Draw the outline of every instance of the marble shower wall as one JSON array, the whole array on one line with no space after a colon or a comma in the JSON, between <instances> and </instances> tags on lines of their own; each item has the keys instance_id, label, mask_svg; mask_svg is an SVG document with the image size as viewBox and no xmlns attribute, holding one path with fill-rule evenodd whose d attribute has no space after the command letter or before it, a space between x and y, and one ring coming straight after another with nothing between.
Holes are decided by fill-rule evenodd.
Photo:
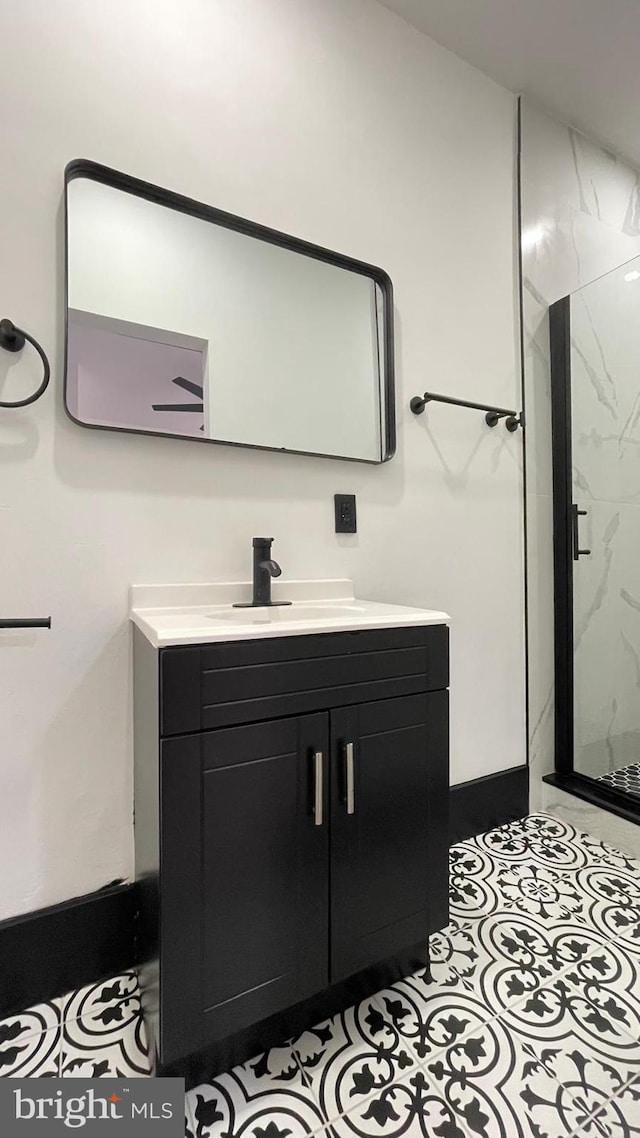
<instances>
[{"instance_id":1,"label":"marble shower wall","mask_svg":"<svg viewBox=\"0 0 640 1138\"><path fill-rule=\"evenodd\" d=\"M536 809L547 800L539 777L553 769L554 755L552 497L550 380L547 306L640 255L640 174L615 156L523 101L521 107L521 184L527 483L531 809ZM603 588L619 598L621 589L638 596L630 583L636 574L640 544L640 509L637 532L634 525L640 494L613 489L603 474L602 489L595 497L582 541L607 537L599 567L596 558L581 579L585 620ZM632 685L637 703L640 678L633 661L638 647L629 635L629 625L616 629L615 665L599 656L583 633L585 678L588 668L590 691L600 691L591 724L594 738L604 723L605 737L619 731L622 750L625 732L634 728L624 722L622 703L631 704L626 689L614 708L616 674ZM611 368L584 312L584 378L590 366L589 384L599 385L611 404L606 430L621 441L631 463L631 443L626 446L629 393L612 393ZM591 464L604 463L609 480L622 478L609 461L621 444L597 445L597 433L603 426L594 415L593 436L584 431L583 450ZM611 679L607 689L597 686L606 669ZM626 622L636 615L627 604ZM611 566L604 581L601 569ZM596 637L597 622L588 634ZM602 619L599 608L592 616ZM633 650L626 647L622 631Z\"/></svg>"}]
</instances>

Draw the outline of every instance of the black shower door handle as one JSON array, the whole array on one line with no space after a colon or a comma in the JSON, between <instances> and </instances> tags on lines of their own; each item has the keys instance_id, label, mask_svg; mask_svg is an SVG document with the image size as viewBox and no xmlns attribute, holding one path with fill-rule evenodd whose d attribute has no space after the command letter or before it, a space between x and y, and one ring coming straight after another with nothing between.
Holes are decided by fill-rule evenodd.
<instances>
[{"instance_id":1,"label":"black shower door handle","mask_svg":"<svg viewBox=\"0 0 640 1138\"><path fill-rule=\"evenodd\" d=\"M574 561L578 560L580 556L587 556L591 554L591 549L579 549L579 516L587 516L587 510L580 510L575 502L571 507L572 515L572 537L573 557Z\"/></svg>"}]
</instances>

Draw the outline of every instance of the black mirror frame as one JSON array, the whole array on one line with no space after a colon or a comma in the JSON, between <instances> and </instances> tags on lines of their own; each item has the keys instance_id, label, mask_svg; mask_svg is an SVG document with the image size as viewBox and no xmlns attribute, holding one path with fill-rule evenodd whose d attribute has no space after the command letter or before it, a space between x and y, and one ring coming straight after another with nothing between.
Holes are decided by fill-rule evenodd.
<instances>
[{"instance_id":1,"label":"black mirror frame","mask_svg":"<svg viewBox=\"0 0 640 1138\"><path fill-rule=\"evenodd\" d=\"M194 200L87 159L74 159L65 167L64 224L64 407L67 415L73 422L87 429L178 439L187 442L206 443L267 451L379 465L391 460L396 450L395 386L393 289L390 277L384 270ZM384 430L381 438L382 455L380 459L363 459L337 455L188 436L172 433L85 423L71 413L67 400L68 313L69 309L68 286L68 184L79 177L90 179L153 202L336 266L372 279L380 288L383 299L383 364L382 387L384 407Z\"/></svg>"}]
</instances>

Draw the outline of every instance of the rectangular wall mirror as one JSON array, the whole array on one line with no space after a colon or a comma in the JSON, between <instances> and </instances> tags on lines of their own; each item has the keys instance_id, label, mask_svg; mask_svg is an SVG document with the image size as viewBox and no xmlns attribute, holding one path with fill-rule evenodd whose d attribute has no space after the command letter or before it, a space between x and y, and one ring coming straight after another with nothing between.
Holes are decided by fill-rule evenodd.
<instances>
[{"instance_id":1,"label":"rectangular wall mirror","mask_svg":"<svg viewBox=\"0 0 640 1138\"><path fill-rule=\"evenodd\" d=\"M67 259L65 405L73 421L85 426L380 463L392 458L395 447L392 286L385 271L242 219L88 161L73 161L66 169L66 255Z\"/></svg>"}]
</instances>

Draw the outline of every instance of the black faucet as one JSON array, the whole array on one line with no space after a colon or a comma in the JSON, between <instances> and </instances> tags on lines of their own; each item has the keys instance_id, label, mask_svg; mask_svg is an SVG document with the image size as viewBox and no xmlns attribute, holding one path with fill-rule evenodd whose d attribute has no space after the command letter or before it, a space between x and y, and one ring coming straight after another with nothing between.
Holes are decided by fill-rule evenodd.
<instances>
[{"instance_id":1,"label":"black faucet","mask_svg":"<svg viewBox=\"0 0 640 1138\"><path fill-rule=\"evenodd\" d=\"M281 568L277 562L271 558L271 548L274 538L253 537L253 599L249 602L236 602L233 607L260 607L290 605L291 601L272 601L271 596L271 578L280 576L282 572Z\"/></svg>"}]
</instances>

